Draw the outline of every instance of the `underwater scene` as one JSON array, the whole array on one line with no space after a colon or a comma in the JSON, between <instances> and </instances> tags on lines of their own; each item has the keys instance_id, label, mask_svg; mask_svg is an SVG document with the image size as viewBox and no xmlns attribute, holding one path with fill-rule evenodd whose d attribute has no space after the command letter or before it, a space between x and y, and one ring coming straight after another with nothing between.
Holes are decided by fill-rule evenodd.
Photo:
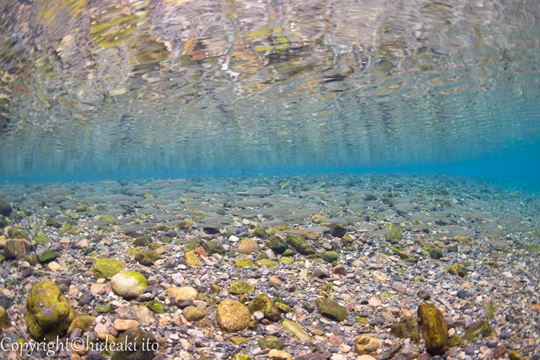
<instances>
[{"instance_id":1,"label":"underwater scene","mask_svg":"<svg viewBox=\"0 0 540 360\"><path fill-rule=\"evenodd\" d=\"M0 359L143 360L319 360L540 359L540 1L529 0L0 0Z\"/></svg>"}]
</instances>

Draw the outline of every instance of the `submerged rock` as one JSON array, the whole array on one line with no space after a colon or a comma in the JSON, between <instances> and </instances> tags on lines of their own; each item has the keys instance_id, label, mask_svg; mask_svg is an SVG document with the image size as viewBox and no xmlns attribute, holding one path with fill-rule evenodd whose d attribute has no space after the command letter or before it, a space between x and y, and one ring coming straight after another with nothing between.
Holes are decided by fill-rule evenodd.
<instances>
[{"instance_id":1,"label":"submerged rock","mask_svg":"<svg viewBox=\"0 0 540 360\"><path fill-rule=\"evenodd\" d=\"M401 338L419 339L419 328L418 323L416 317L411 316L407 316L402 319L398 322L393 324L391 328L390 334L396 337Z\"/></svg>"},{"instance_id":2,"label":"submerged rock","mask_svg":"<svg viewBox=\"0 0 540 360\"><path fill-rule=\"evenodd\" d=\"M259 246L256 241L250 238L243 238L240 242L240 243L238 247L238 252L242 254L250 254L255 253L259 251Z\"/></svg>"},{"instance_id":3,"label":"submerged rock","mask_svg":"<svg viewBox=\"0 0 540 360\"><path fill-rule=\"evenodd\" d=\"M382 346L382 342L376 334L364 334L356 338L354 345L356 353L360 355L368 354L376 352Z\"/></svg>"},{"instance_id":4,"label":"submerged rock","mask_svg":"<svg viewBox=\"0 0 540 360\"><path fill-rule=\"evenodd\" d=\"M287 243L297 250L300 254L305 255L315 254L315 250L313 248L301 235L295 234L287 234Z\"/></svg>"},{"instance_id":5,"label":"submerged rock","mask_svg":"<svg viewBox=\"0 0 540 360\"><path fill-rule=\"evenodd\" d=\"M347 318L348 313L345 307L342 306L330 299L325 297L320 297L316 299L316 305L320 313L325 316L331 319L339 322Z\"/></svg>"},{"instance_id":6,"label":"submerged rock","mask_svg":"<svg viewBox=\"0 0 540 360\"><path fill-rule=\"evenodd\" d=\"M257 311L262 312L265 318L271 321L275 322L280 320L280 314L278 309L273 301L265 294L258 294L248 305L248 309L252 314Z\"/></svg>"},{"instance_id":7,"label":"submerged rock","mask_svg":"<svg viewBox=\"0 0 540 360\"><path fill-rule=\"evenodd\" d=\"M240 280L237 280L230 284L230 292L233 294L237 295L246 294L250 294L254 292L254 286Z\"/></svg>"},{"instance_id":8,"label":"submerged rock","mask_svg":"<svg viewBox=\"0 0 540 360\"><path fill-rule=\"evenodd\" d=\"M2 200L0 200L0 215L2 215L6 217L8 217L11 215L12 211L11 205L6 202Z\"/></svg>"},{"instance_id":9,"label":"submerged rock","mask_svg":"<svg viewBox=\"0 0 540 360\"><path fill-rule=\"evenodd\" d=\"M277 236L274 236L273 238L266 243L266 246L272 250L275 254L283 254L288 248L287 243L283 240Z\"/></svg>"},{"instance_id":10,"label":"submerged rock","mask_svg":"<svg viewBox=\"0 0 540 360\"><path fill-rule=\"evenodd\" d=\"M191 322L195 322L200 320L204 318L207 314L207 311L203 309L193 306L189 306L184 309L183 310L183 314L186 319Z\"/></svg>"},{"instance_id":11,"label":"submerged rock","mask_svg":"<svg viewBox=\"0 0 540 360\"><path fill-rule=\"evenodd\" d=\"M154 358L155 349L156 350L160 348L153 334L142 330L137 327L132 327L120 335L116 340L116 344L123 344L122 346L118 346L112 355L111 360L150 360Z\"/></svg>"},{"instance_id":12,"label":"submerged rock","mask_svg":"<svg viewBox=\"0 0 540 360\"><path fill-rule=\"evenodd\" d=\"M33 339L39 342L44 340L49 342L55 340L57 336L62 337L65 335L72 322L74 317L74 313L72 308L54 281L43 281L34 285L31 290L26 304L27 312L25 318L28 332Z\"/></svg>"},{"instance_id":13,"label":"submerged rock","mask_svg":"<svg viewBox=\"0 0 540 360\"><path fill-rule=\"evenodd\" d=\"M4 308L0 306L0 331L6 329L11 326L10 320Z\"/></svg>"},{"instance_id":14,"label":"submerged rock","mask_svg":"<svg viewBox=\"0 0 540 360\"><path fill-rule=\"evenodd\" d=\"M464 337L467 341L471 342L479 337L488 338L492 337L496 337L497 335L494 329L488 321L483 320L475 323L468 328L465 333Z\"/></svg>"},{"instance_id":15,"label":"submerged rock","mask_svg":"<svg viewBox=\"0 0 540 360\"><path fill-rule=\"evenodd\" d=\"M250 314L249 310L246 306L235 300L230 299L226 299L221 302L218 306L217 311L217 320L221 328L226 332L237 332L245 330L248 326L250 319Z\"/></svg>"},{"instance_id":16,"label":"submerged rock","mask_svg":"<svg viewBox=\"0 0 540 360\"><path fill-rule=\"evenodd\" d=\"M112 277L125 268L125 264L120 261L112 258L95 258L93 268L94 272L94 276L96 279L103 278L110 278Z\"/></svg>"},{"instance_id":17,"label":"submerged rock","mask_svg":"<svg viewBox=\"0 0 540 360\"><path fill-rule=\"evenodd\" d=\"M120 296L126 299L133 299L143 294L144 291L148 285L147 279L141 274L137 272L124 270L118 273L111 278L111 285L112 289L116 295Z\"/></svg>"},{"instance_id":18,"label":"submerged rock","mask_svg":"<svg viewBox=\"0 0 540 360\"><path fill-rule=\"evenodd\" d=\"M281 325L282 325L283 329L290 333L292 335L301 343L309 342L313 341L313 338L307 334L298 323L288 320L284 320Z\"/></svg>"},{"instance_id":19,"label":"submerged rock","mask_svg":"<svg viewBox=\"0 0 540 360\"><path fill-rule=\"evenodd\" d=\"M441 311L431 304L427 303L422 303L418 309L418 315L420 319L422 330L426 344L426 348L429 353L433 355L442 354L445 350L448 338L448 331L447 326Z\"/></svg>"},{"instance_id":20,"label":"submerged rock","mask_svg":"<svg viewBox=\"0 0 540 360\"><path fill-rule=\"evenodd\" d=\"M31 245L28 240L21 238L16 239L8 239L5 244L4 250L4 254L7 259L13 259L26 254L30 251Z\"/></svg>"}]
</instances>

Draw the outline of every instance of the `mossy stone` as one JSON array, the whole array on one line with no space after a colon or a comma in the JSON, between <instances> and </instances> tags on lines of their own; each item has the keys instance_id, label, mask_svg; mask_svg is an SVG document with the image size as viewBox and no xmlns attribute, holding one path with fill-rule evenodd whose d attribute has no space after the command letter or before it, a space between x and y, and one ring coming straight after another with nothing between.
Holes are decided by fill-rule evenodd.
<instances>
[{"instance_id":1,"label":"mossy stone","mask_svg":"<svg viewBox=\"0 0 540 360\"><path fill-rule=\"evenodd\" d=\"M238 252L241 254L251 254L255 253L259 251L259 247L258 243L254 240L250 238L245 237L241 239L241 240L238 247Z\"/></svg>"},{"instance_id":2,"label":"mossy stone","mask_svg":"<svg viewBox=\"0 0 540 360\"><path fill-rule=\"evenodd\" d=\"M463 341L462 337L458 334L455 334L455 335L449 338L448 341L448 346L451 347L463 346Z\"/></svg>"},{"instance_id":3,"label":"mossy stone","mask_svg":"<svg viewBox=\"0 0 540 360\"><path fill-rule=\"evenodd\" d=\"M345 307L341 306L336 302L331 299L324 297L320 297L316 299L316 305L320 313L324 316L331 319L339 322L347 318L348 313Z\"/></svg>"},{"instance_id":4,"label":"mossy stone","mask_svg":"<svg viewBox=\"0 0 540 360\"><path fill-rule=\"evenodd\" d=\"M332 263L338 260L340 255L333 251L326 251L321 257L324 261L328 263Z\"/></svg>"},{"instance_id":5,"label":"mossy stone","mask_svg":"<svg viewBox=\"0 0 540 360\"><path fill-rule=\"evenodd\" d=\"M38 233L37 235L32 238L33 242L37 244L47 244L49 241L48 237L46 235L42 233Z\"/></svg>"},{"instance_id":6,"label":"mossy stone","mask_svg":"<svg viewBox=\"0 0 540 360\"><path fill-rule=\"evenodd\" d=\"M385 226L384 225L383 230L387 231L385 233L385 239L391 242L395 242L401 240L403 236L402 232L400 228L393 224L389 224Z\"/></svg>"},{"instance_id":7,"label":"mossy stone","mask_svg":"<svg viewBox=\"0 0 540 360\"><path fill-rule=\"evenodd\" d=\"M187 251L189 252L185 252L184 256L186 264L187 265L192 267L195 266L200 266L202 265L201 261L197 255L193 252Z\"/></svg>"},{"instance_id":8,"label":"mossy stone","mask_svg":"<svg viewBox=\"0 0 540 360\"><path fill-rule=\"evenodd\" d=\"M433 355L438 355L444 353L448 339L448 329L442 313L440 310L431 304L427 303L422 303L418 309L418 315L421 321L421 327L425 339L427 351Z\"/></svg>"},{"instance_id":9,"label":"mossy stone","mask_svg":"<svg viewBox=\"0 0 540 360\"><path fill-rule=\"evenodd\" d=\"M254 236L261 239L265 239L269 237L269 234L261 227L257 227L253 232Z\"/></svg>"},{"instance_id":10,"label":"mossy stone","mask_svg":"<svg viewBox=\"0 0 540 360\"><path fill-rule=\"evenodd\" d=\"M275 322L280 320L280 314L278 309L273 301L265 294L259 294L249 303L247 307L252 314L258 311L262 312L265 318L271 321Z\"/></svg>"},{"instance_id":11,"label":"mossy stone","mask_svg":"<svg viewBox=\"0 0 540 360\"><path fill-rule=\"evenodd\" d=\"M180 223L180 225L179 225L181 229L187 230L194 226L195 222L191 219L183 219Z\"/></svg>"},{"instance_id":12,"label":"mossy stone","mask_svg":"<svg viewBox=\"0 0 540 360\"><path fill-rule=\"evenodd\" d=\"M274 236L273 238L266 242L266 246L270 249L276 254L282 254L287 250L288 246L286 242L277 236Z\"/></svg>"},{"instance_id":13,"label":"mossy stone","mask_svg":"<svg viewBox=\"0 0 540 360\"><path fill-rule=\"evenodd\" d=\"M158 314L162 314L165 313L165 309L163 304L156 300L152 300L145 303L144 304L145 306L153 312Z\"/></svg>"},{"instance_id":14,"label":"mossy stone","mask_svg":"<svg viewBox=\"0 0 540 360\"><path fill-rule=\"evenodd\" d=\"M255 265L258 267L262 267L265 266L269 268L274 268L278 267L278 262L268 259L262 259L257 261L256 261Z\"/></svg>"},{"instance_id":15,"label":"mossy stone","mask_svg":"<svg viewBox=\"0 0 540 360\"><path fill-rule=\"evenodd\" d=\"M237 260L235 264L236 268L239 268L254 267L254 264L250 261L244 258L241 258Z\"/></svg>"},{"instance_id":16,"label":"mossy stone","mask_svg":"<svg viewBox=\"0 0 540 360\"><path fill-rule=\"evenodd\" d=\"M55 340L57 336L62 337L65 335L74 317L74 311L54 281L43 281L35 284L31 290L26 304L27 312L25 318L28 332L33 339L39 342L44 340L48 342Z\"/></svg>"},{"instance_id":17,"label":"mossy stone","mask_svg":"<svg viewBox=\"0 0 540 360\"><path fill-rule=\"evenodd\" d=\"M208 255L212 255L217 254L221 255L225 254L225 250L222 244L218 241L208 241L210 242L205 242L201 245L207 253Z\"/></svg>"},{"instance_id":18,"label":"mossy stone","mask_svg":"<svg viewBox=\"0 0 540 360\"><path fill-rule=\"evenodd\" d=\"M242 337L234 336L228 339L230 342L237 346L245 344L249 342L250 338L246 337Z\"/></svg>"},{"instance_id":19,"label":"mossy stone","mask_svg":"<svg viewBox=\"0 0 540 360\"><path fill-rule=\"evenodd\" d=\"M286 264L290 264L294 263L294 258L290 257L288 257L284 256L280 258L279 261Z\"/></svg>"},{"instance_id":20,"label":"mossy stone","mask_svg":"<svg viewBox=\"0 0 540 360\"><path fill-rule=\"evenodd\" d=\"M152 266L160 257L160 255L155 251L149 250L145 250L147 251L140 251L136 253L135 258L136 261L145 266Z\"/></svg>"},{"instance_id":21,"label":"mossy stone","mask_svg":"<svg viewBox=\"0 0 540 360\"><path fill-rule=\"evenodd\" d=\"M114 308L110 305L96 305L94 309L97 312L95 313L104 314L110 313L114 311Z\"/></svg>"},{"instance_id":22,"label":"mossy stone","mask_svg":"<svg viewBox=\"0 0 540 360\"><path fill-rule=\"evenodd\" d=\"M80 315L76 317L75 317L71 323L67 331L68 336L75 328L78 328L84 331L85 330L91 327L94 322L96 318L94 316L84 315Z\"/></svg>"},{"instance_id":23,"label":"mossy stone","mask_svg":"<svg viewBox=\"0 0 540 360\"><path fill-rule=\"evenodd\" d=\"M55 260L58 258L58 254L54 251L49 249L50 250L47 250L40 255L39 255L38 259L41 264L46 264Z\"/></svg>"},{"instance_id":24,"label":"mossy stone","mask_svg":"<svg viewBox=\"0 0 540 360\"><path fill-rule=\"evenodd\" d=\"M147 279L141 274L137 272L124 270L114 275L111 279L111 285L113 292L117 295L129 300L129 299L133 299L143 294L144 291L148 285Z\"/></svg>"},{"instance_id":25,"label":"mossy stone","mask_svg":"<svg viewBox=\"0 0 540 360\"><path fill-rule=\"evenodd\" d=\"M258 341L258 345L262 350L267 349L271 350L272 349L282 350L284 347L283 342L278 338L274 336L270 335L266 336Z\"/></svg>"},{"instance_id":26,"label":"mossy stone","mask_svg":"<svg viewBox=\"0 0 540 360\"><path fill-rule=\"evenodd\" d=\"M153 349L155 349L157 344L156 338L150 333L142 330L136 327L133 327L121 334L116 340L116 344L124 344L124 346L115 347L115 350L112 355L111 360L150 360L154 358L154 353Z\"/></svg>"},{"instance_id":27,"label":"mossy stone","mask_svg":"<svg viewBox=\"0 0 540 360\"><path fill-rule=\"evenodd\" d=\"M248 326L250 321L250 313L247 307L239 302L231 299L226 299L221 302L218 306L217 311L217 320L219 324L223 331L231 333L232 332L237 332L245 330Z\"/></svg>"},{"instance_id":28,"label":"mossy stone","mask_svg":"<svg viewBox=\"0 0 540 360\"><path fill-rule=\"evenodd\" d=\"M230 293L237 295L244 294L252 294L254 291L254 286L240 280L237 280L230 284Z\"/></svg>"},{"instance_id":29,"label":"mossy stone","mask_svg":"<svg viewBox=\"0 0 540 360\"><path fill-rule=\"evenodd\" d=\"M375 334L363 334L356 338L355 343L355 350L357 354L362 355L366 354L375 353L382 345L380 338Z\"/></svg>"},{"instance_id":30,"label":"mossy stone","mask_svg":"<svg viewBox=\"0 0 540 360\"><path fill-rule=\"evenodd\" d=\"M447 272L453 275L457 275L461 277L466 277L468 272L466 268L463 265L459 264L455 264L447 268Z\"/></svg>"},{"instance_id":31,"label":"mossy stone","mask_svg":"<svg viewBox=\"0 0 540 360\"><path fill-rule=\"evenodd\" d=\"M519 353L515 351L510 351L508 355L510 360L526 360L526 358L522 355Z\"/></svg>"},{"instance_id":32,"label":"mossy stone","mask_svg":"<svg viewBox=\"0 0 540 360\"><path fill-rule=\"evenodd\" d=\"M183 310L183 314L186 319L191 322L196 322L202 319L207 315L207 311L203 309L193 306L188 306Z\"/></svg>"},{"instance_id":33,"label":"mossy stone","mask_svg":"<svg viewBox=\"0 0 540 360\"><path fill-rule=\"evenodd\" d=\"M483 320L475 323L470 326L466 331L464 337L467 341L471 342L476 339L481 337L485 338L496 337L497 335L494 329L488 321Z\"/></svg>"},{"instance_id":34,"label":"mossy stone","mask_svg":"<svg viewBox=\"0 0 540 360\"><path fill-rule=\"evenodd\" d=\"M96 279L103 278L110 278L112 277L125 268L125 264L120 261L112 258L95 258L93 268L94 272L94 276Z\"/></svg>"},{"instance_id":35,"label":"mossy stone","mask_svg":"<svg viewBox=\"0 0 540 360\"><path fill-rule=\"evenodd\" d=\"M315 250L314 249L301 235L297 234L287 234L287 243L298 251L300 254L305 255L315 254Z\"/></svg>"},{"instance_id":36,"label":"mossy stone","mask_svg":"<svg viewBox=\"0 0 540 360\"><path fill-rule=\"evenodd\" d=\"M293 321L288 320L284 320L281 325L285 331L289 332L292 335L301 343L312 342L313 338L305 332L299 324Z\"/></svg>"},{"instance_id":37,"label":"mossy stone","mask_svg":"<svg viewBox=\"0 0 540 360\"><path fill-rule=\"evenodd\" d=\"M9 239L5 242L4 249L4 256L8 259L14 259L20 256L27 254L31 249L31 245L29 241L23 238L17 238L15 239Z\"/></svg>"},{"instance_id":38,"label":"mossy stone","mask_svg":"<svg viewBox=\"0 0 540 360\"><path fill-rule=\"evenodd\" d=\"M133 246L140 247L144 247L149 245L153 242L152 237L144 235L146 236L141 236L137 237L133 243Z\"/></svg>"},{"instance_id":39,"label":"mossy stone","mask_svg":"<svg viewBox=\"0 0 540 360\"><path fill-rule=\"evenodd\" d=\"M0 306L0 331L9 328L11 325L11 323L6 311L5 310L4 308Z\"/></svg>"},{"instance_id":40,"label":"mossy stone","mask_svg":"<svg viewBox=\"0 0 540 360\"><path fill-rule=\"evenodd\" d=\"M443 257L443 253L441 249L438 247L432 247L429 251L429 256L433 259L439 259Z\"/></svg>"}]
</instances>

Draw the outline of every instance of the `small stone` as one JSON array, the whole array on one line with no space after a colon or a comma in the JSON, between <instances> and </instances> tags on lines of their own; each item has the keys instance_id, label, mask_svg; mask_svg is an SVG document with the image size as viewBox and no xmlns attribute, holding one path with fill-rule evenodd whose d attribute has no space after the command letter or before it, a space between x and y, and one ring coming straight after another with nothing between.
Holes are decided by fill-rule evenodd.
<instances>
[{"instance_id":1,"label":"small stone","mask_svg":"<svg viewBox=\"0 0 540 360\"><path fill-rule=\"evenodd\" d=\"M355 351L360 355L376 352L382 345L382 343L378 336L374 334L365 334L359 336L355 341Z\"/></svg>"},{"instance_id":2,"label":"small stone","mask_svg":"<svg viewBox=\"0 0 540 360\"><path fill-rule=\"evenodd\" d=\"M272 276L269 280L269 282L270 286L274 287L278 287L282 286L282 282L278 277L274 276Z\"/></svg>"},{"instance_id":3,"label":"small stone","mask_svg":"<svg viewBox=\"0 0 540 360\"><path fill-rule=\"evenodd\" d=\"M241 240L239 245L238 248L238 252L242 254L250 254L255 253L259 251L259 247L258 243L254 240L246 237Z\"/></svg>"},{"instance_id":4,"label":"small stone","mask_svg":"<svg viewBox=\"0 0 540 360\"><path fill-rule=\"evenodd\" d=\"M111 285L112 289L116 295L120 296L126 299L133 299L143 294L144 291L148 285L148 281L144 276L139 273L132 271L125 271L125 270L118 273L111 278Z\"/></svg>"},{"instance_id":5,"label":"small stone","mask_svg":"<svg viewBox=\"0 0 540 360\"><path fill-rule=\"evenodd\" d=\"M186 265L191 266L200 266L202 265L201 261L197 255L193 252L187 252L184 254Z\"/></svg>"},{"instance_id":6,"label":"small stone","mask_svg":"<svg viewBox=\"0 0 540 360\"><path fill-rule=\"evenodd\" d=\"M292 355L281 350L276 349L272 349L268 354L268 357L273 360L291 360L293 359Z\"/></svg>"},{"instance_id":7,"label":"small stone","mask_svg":"<svg viewBox=\"0 0 540 360\"><path fill-rule=\"evenodd\" d=\"M186 319L191 322L196 322L202 319L207 315L207 311L203 309L193 306L189 306L184 309L183 310L183 314Z\"/></svg>"},{"instance_id":8,"label":"small stone","mask_svg":"<svg viewBox=\"0 0 540 360\"><path fill-rule=\"evenodd\" d=\"M136 327L140 325L138 321L134 320L115 319L113 323L113 326L116 330L121 331L125 331L133 327Z\"/></svg>"},{"instance_id":9,"label":"small stone","mask_svg":"<svg viewBox=\"0 0 540 360\"><path fill-rule=\"evenodd\" d=\"M249 323L250 319L250 313L247 307L237 301L230 299L226 299L221 302L218 306L217 311L217 320L222 329L226 332L237 332L242 331L246 329Z\"/></svg>"},{"instance_id":10,"label":"small stone","mask_svg":"<svg viewBox=\"0 0 540 360\"><path fill-rule=\"evenodd\" d=\"M338 304L334 301L328 298L322 297L316 298L316 304L319 311L322 315L339 322L347 318L348 313L346 308Z\"/></svg>"}]
</instances>

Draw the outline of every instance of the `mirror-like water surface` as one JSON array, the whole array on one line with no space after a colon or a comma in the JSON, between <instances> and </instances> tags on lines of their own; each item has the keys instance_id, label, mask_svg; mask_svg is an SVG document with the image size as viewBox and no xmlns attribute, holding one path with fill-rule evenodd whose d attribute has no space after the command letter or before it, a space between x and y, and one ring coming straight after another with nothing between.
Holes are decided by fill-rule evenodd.
<instances>
[{"instance_id":1,"label":"mirror-like water surface","mask_svg":"<svg viewBox=\"0 0 540 360\"><path fill-rule=\"evenodd\" d=\"M402 168L449 170L465 162L469 169L501 174L500 167L514 165L515 171L526 172L521 165L538 163L540 131L540 6L538 1L316 1L191 1L187 0L123 1L50 0L27 2L1 0L0 33L0 178L16 180L146 175L235 174Z\"/></svg>"}]
</instances>

